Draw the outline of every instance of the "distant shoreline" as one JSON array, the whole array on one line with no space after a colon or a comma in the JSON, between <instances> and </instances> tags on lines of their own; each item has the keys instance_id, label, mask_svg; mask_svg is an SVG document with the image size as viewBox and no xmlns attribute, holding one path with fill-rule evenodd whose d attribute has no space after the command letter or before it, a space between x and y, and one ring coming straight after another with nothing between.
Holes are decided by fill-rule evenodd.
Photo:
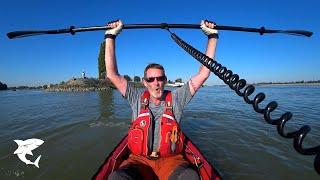
<instances>
[{"instance_id":1,"label":"distant shoreline","mask_svg":"<svg viewBox=\"0 0 320 180\"><path fill-rule=\"evenodd\" d=\"M261 86L320 86L320 83L274 83L270 84L254 84L252 85Z\"/></svg>"},{"instance_id":2,"label":"distant shoreline","mask_svg":"<svg viewBox=\"0 0 320 180\"><path fill-rule=\"evenodd\" d=\"M114 85L110 82L107 80L100 80L92 78L85 79L79 78L74 78L73 81L78 81L78 82L74 84L70 84L62 82L59 84L53 84L34 87L24 86L12 87L8 87L7 90L13 90L11 91L20 90L34 90L55 91L100 91L110 89L115 89ZM317 82L310 82L306 81L308 82L294 82L264 83L254 83L252 84L248 83L248 85L259 86L320 86L320 82L316 81ZM204 87L226 86L229 86L225 84L216 84L214 85L204 85ZM140 82L133 82L135 87L143 87L142 83ZM71 79L70 81L67 81L70 83ZM168 84L167 87L169 87Z\"/></svg>"},{"instance_id":3,"label":"distant shoreline","mask_svg":"<svg viewBox=\"0 0 320 180\"><path fill-rule=\"evenodd\" d=\"M320 83L259 83L255 84L250 84L248 85L259 86L320 86ZM207 87L218 86L229 86L224 84L222 85L206 85Z\"/></svg>"}]
</instances>

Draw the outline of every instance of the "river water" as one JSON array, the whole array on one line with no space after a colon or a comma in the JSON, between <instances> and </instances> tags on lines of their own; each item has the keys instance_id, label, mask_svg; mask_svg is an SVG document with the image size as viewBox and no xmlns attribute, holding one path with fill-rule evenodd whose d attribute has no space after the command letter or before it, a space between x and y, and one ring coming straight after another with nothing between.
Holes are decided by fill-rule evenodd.
<instances>
[{"instance_id":1,"label":"river water","mask_svg":"<svg viewBox=\"0 0 320 180\"><path fill-rule=\"evenodd\" d=\"M55 92L33 91L0 91L0 179L90 179L103 162L110 152L126 133L130 122L131 110L126 100L115 90L109 90L98 92ZM227 87L220 87L204 87L198 92L185 109L181 126L187 136L196 144L211 163L217 168L224 179L319 179L319 175L313 169L314 156L306 156L298 154L292 147L292 140L283 138L278 135L275 127L265 122L262 115L254 112L252 106L245 104L243 100ZM304 143L305 147L320 145L320 86L258 86L256 92L263 92L268 96L263 105L275 99L280 106L272 116L276 118L284 112L291 111L294 115L292 120L287 123L287 130L292 130L307 123L312 129L311 133L307 136ZM41 154L39 169L32 165L26 165L13 153L18 146L13 140L25 140L32 138L44 139L44 144L32 151L34 156L26 155L32 162Z\"/></svg>"}]
</instances>

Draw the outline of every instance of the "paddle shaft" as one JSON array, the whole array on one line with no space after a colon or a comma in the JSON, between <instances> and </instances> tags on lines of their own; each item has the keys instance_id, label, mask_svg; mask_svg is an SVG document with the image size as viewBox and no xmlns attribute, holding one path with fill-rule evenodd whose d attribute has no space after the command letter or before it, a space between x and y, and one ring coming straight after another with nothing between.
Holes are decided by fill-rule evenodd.
<instances>
[{"instance_id":1,"label":"paddle shaft","mask_svg":"<svg viewBox=\"0 0 320 180\"><path fill-rule=\"evenodd\" d=\"M95 31L111 29L107 26L100 26L82 27L76 28L72 25L71 27L67 29L47 30L40 30L20 31L16 31L7 33L8 38L11 39L24 37L31 36L47 34L57 34L70 33L74 35L77 32ZM217 25L216 24L215 29L220 30L234 31L249 32L254 32L258 33L262 35L266 33L281 33L293 35L297 35L311 37L313 33L309 31L301 30L279 30L265 29L264 27L258 28L239 27L235 26L225 26ZM165 29L168 28L172 28L195 29L200 29L200 25L198 24L170 24L163 23L159 24L130 24L124 25L123 29L135 29L158 28Z\"/></svg>"}]
</instances>

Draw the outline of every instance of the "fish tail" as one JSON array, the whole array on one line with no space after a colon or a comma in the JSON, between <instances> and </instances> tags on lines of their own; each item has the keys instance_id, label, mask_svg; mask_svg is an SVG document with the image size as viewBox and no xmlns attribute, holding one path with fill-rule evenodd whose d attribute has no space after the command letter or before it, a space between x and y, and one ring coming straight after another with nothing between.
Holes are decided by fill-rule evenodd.
<instances>
[{"instance_id":1,"label":"fish tail","mask_svg":"<svg viewBox=\"0 0 320 180\"><path fill-rule=\"evenodd\" d=\"M39 161L41 157L41 155L39 156L38 157L33 164L38 168L39 168Z\"/></svg>"}]
</instances>

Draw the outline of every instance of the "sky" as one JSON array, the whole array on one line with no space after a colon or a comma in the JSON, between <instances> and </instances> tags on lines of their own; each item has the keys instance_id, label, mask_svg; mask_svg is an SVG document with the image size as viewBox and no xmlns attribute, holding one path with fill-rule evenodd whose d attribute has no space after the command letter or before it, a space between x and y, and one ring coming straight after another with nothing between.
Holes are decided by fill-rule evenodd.
<instances>
[{"instance_id":1,"label":"sky","mask_svg":"<svg viewBox=\"0 0 320 180\"><path fill-rule=\"evenodd\" d=\"M320 30L320 0L270 0L218 1L212 0L182 1L120 0L87 0L68 1L57 0L51 1L39 0L17 1L1 0L0 12L0 81L10 87L17 86L35 86L66 81L73 77L80 77L84 69L88 77L98 77L98 57L100 45L103 41L104 31L82 32L75 35L66 34L34 36L10 40L6 35L9 31L63 29L71 26L82 27L104 25L109 21L120 19L126 24L161 23L172 23L199 24L202 19L213 21L220 25L254 27L258 28L262 26L272 29L300 29L312 31L314 35L310 38L280 34L267 34L262 36L256 33L220 31L215 59L220 63L250 83L265 82L280 82L304 80L320 80L320 40L319 36ZM132 77L136 75L142 77L144 68L148 64L154 62L162 64L165 68L168 79L173 80L181 78L185 81L197 73L200 66L198 62L180 48L170 37L169 33L160 29L138 29L134 30L123 30L116 40L116 53L119 71L123 75L127 74ZM172 29L172 31L193 46L204 53L207 39L200 29ZM209 85L224 84L213 73L205 84Z\"/></svg>"}]
</instances>

